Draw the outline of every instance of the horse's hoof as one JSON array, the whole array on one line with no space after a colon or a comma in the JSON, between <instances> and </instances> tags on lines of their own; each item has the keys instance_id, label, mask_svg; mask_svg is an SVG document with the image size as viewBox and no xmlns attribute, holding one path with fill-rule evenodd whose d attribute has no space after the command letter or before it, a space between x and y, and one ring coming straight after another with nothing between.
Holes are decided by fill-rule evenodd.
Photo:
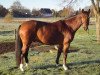
<instances>
[{"instance_id":1,"label":"horse's hoof","mask_svg":"<svg viewBox=\"0 0 100 75\"><path fill-rule=\"evenodd\" d=\"M56 66L60 66L60 64L56 64Z\"/></svg>"},{"instance_id":2,"label":"horse's hoof","mask_svg":"<svg viewBox=\"0 0 100 75\"><path fill-rule=\"evenodd\" d=\"M28 67L28 63L27 64L26 62L25 67Z\"/></svg>"},{"instance_id":3,"label":"horse's hoof","mask_svg":"<svg viewBox=\"0 0 100 75\"><path fill-rule=\"evenodd\" d=\"M55 44L54 48L57 50L58 50L58 48Z\"/></svg>"},{"instance_id":4,"label":"horse's hoof","mask_svg":"<svg viewBox=\"0 0 100 75\"><path fill-rule=\"evenodd\" d=\"M69 69L68 68L66 65L63 65L63 67L65 71Z\"/></svg>"},{"instance_id":5,"label":"horse's hoof","mask_svg":"<svg viewBox=\"0 0 100 75\"><path fill-rule=\"evenodd\" d=\"M24 72L23 65L24 64L20 64L20 69L23 73Z\"/></svg>"},{"instance_id":6,"label":"horse's hoof","mask_svg":"<svg viewBox=\"0 0 100 75\"><path fill-rule=\"evenodd\" d=\"M24 72L24 69L22 68L19 69L23 72Z\"/></svg>"},{"instance_id":7,"label":"horse's hoof","mask_svg":"<svg viewBox=\"0 0 100 75\"><path fill-rule=\"evenodd\" d=\"M51 51L50 49L50 53L53 53L52 49Z\"/></svg>"}]
</instances>

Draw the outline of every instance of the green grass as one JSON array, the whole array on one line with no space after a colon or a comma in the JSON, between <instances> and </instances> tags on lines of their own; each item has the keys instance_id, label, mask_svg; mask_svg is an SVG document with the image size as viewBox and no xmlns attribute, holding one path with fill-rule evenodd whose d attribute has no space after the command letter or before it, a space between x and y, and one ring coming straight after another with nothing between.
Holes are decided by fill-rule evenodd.
<instances>
[{"instance_id":1,"label":"green grass","mask_svg":"<svg viewBox=\"0 0 100 75\"><path fill-rule=\"evenodd\" d=\"M20 24L21 23L15 22L17 23L11 22L13 23L7 23L0 21L0 42L5 42L14 41L15 37L15 29L17 29Z\"/></svg>"},{"instance_id":2,"label":"green grass","mask_svg":"<svg viewBox=\"0 0 100 75\"><path fill-rule=\"evenodd\" d=\"M58 66L59 67L55 66L55 62L56 56L57 51L53 51L53 53L47 52L42 52L32 51L30 48L29 55L29 67L27 68L25 68L25 72L21 72L17 67L16 69L15 54L14 52L11 52L3 54L0 55L0 75L100 75L100 44L98 44L96 43L95 26L93 25L89 27L89 29L90 27L89 34L82 29L84 28L80 28L77 32L75 36L74 40L71 44L71 49L76 50L76 52L72 52L68 54L67 62L67 66L68 65L70 69L66 71L63 70L62 65ZM6 26L4 28L5 30L0 29L2 30L0 31L4 31L0 33L1 34L0 37L0 42L14 41L13 29L18 26L15 25L19 25L19 23L15 23L11 24L11 23L8 25L14 25L14 27L8 27L7 29L5 28ZM61 54L60 63L61 64L62 64L62 60L63 56ZM41 48L39 47L43 47L40 49L46 48L44 47L46 46L41 46L36 48L39 49ZM50 49L49 45L48 48L49 49ZM6 23L5 25L7 25ZM5 31L7 32L4 32ZM9 32L10 31L12 32ZM2 40L4 41L1 41Z\"/></svg>"}]
</instances>

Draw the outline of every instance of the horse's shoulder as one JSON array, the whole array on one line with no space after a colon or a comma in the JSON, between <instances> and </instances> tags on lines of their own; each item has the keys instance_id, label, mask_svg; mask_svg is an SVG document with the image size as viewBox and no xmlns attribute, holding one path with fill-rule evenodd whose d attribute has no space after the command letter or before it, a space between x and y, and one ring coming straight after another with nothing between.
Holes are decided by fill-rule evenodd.
<instances>
[{"instance_id":1,"label":"horse's shoulder","mask_svg":"<svg viewBox=\"0 0 100 75\"><path fill-rule=\"evenodd\" d=\"M72 41L74 37L75 36L71 34L73 33L70 33L69 31L65 33L64 36L64 40L67 42L72 42Z\"/></svg>"}]
</instances>

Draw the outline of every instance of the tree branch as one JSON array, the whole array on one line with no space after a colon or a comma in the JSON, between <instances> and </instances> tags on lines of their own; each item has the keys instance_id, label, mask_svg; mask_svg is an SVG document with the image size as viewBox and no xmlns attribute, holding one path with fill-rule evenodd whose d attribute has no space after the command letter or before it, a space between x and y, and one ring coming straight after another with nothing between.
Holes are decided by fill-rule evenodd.
<instances>
[{"instance_id":1,"label":"tree branch","mask_svg":"<svg viewBox=\"0 0 100 75\"><path fill-rule=\"evenodd\" d=\"M97 14L98 12L96 5L94 1L95 0L91 0L91 2L93 6L94 13Z\"/></svg>"},{"instance_id":2,"label":"tree branch","mask_svg":"<svg viewBox=\"0 0 100 75\"><path fill-rule=\"evenodd\" d=\"M97 8L98 13L99 11L99 0L96 0Z\"/></svg>"},{"instance_id":3,"label":"tree branch","mask_svg":"<svg viewBox=\"0 0 100 75\"><path fill-rule=\"evenodd\" d=\"M67 2L68 1L70 2L65 6L68 6L75 1L77 0L63 0L62 4Z\"/></svg>"},{"instance_id":4,"label":"tree branch","mask_svg":"<svg viewBox=\"0 0 100 75\"><path fill-rule=\"evenodd\" d=\"M74 0L72 0L65 6L69 6Z\"/></svg>"}]
</instances>

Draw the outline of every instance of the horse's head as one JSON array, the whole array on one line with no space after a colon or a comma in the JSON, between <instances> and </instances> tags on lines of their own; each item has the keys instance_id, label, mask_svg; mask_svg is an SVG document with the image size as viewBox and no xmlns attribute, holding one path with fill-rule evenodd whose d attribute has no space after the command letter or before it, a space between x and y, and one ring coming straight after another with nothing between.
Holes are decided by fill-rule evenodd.
<instances>
[{"instance_id":1,"label":"horse's head","mask_svg":"<svg viewBox=\"0 0 100 75\"><path fill-rule=\"evenodd\" d=\"M84 10L83 8L81 12L80 12L82 23L82 25L85 31L88 29L89 21L90 17L89 16L90 12L90 8L88 11L84 11Z\"/></svg>"}]
</instances>

